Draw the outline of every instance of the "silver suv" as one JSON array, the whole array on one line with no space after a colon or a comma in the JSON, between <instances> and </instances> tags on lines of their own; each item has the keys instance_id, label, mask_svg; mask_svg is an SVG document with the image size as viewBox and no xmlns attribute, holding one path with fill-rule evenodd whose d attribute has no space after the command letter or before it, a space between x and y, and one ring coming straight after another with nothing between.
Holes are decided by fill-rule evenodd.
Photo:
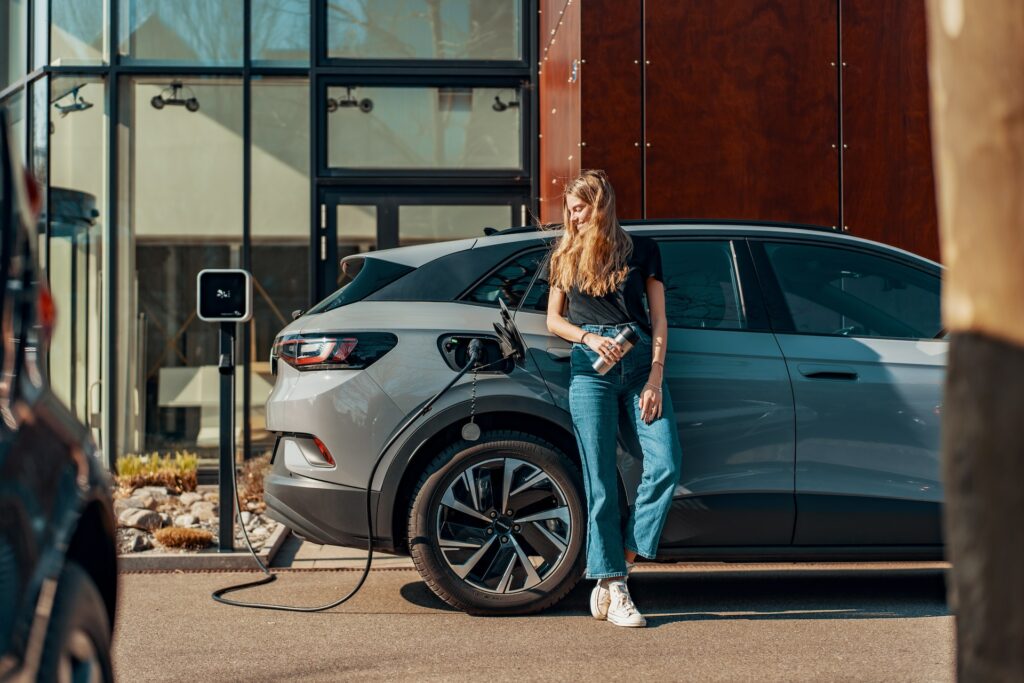
<instances>
[{"instance_id":1,"label":"silver suv","mask_svg":"<svg viewBox=\"0 0 1024 683\"><path fill-rule=\"evenodd\" d=\"M265 493L271 514L301 535L319 543L365 548L369 483L375 549L412 556L425 581L443 600L476 614L526 613L554 605L581 576L586 518L578 455L567 401L571 345L546 330L547 283L539 269L557 232L515 228L474 239L386 250L350 257L343 263L352 280L282 331L271 355L277 379L267 405L267 427L279 435ZM675 221L624 223L625 230L658 239L663 259L669 334L666 374L684 453L682 474L656 559L737 561L940 559L943 551L940 527L939 430L947 342L940 321L941 266L911 253L813 226ZM618 460L623 511L632 502L641 472L640 447L626 420L620 424ZM528 350L525 367L502 362L495 328L500 298L512 309ZM381 454L394 432L464 366L471 340L482 339L489 368L465 375ZM479 440L464 440L461 428L471 419L483 430Z\"/></svg>"}]
</instances>

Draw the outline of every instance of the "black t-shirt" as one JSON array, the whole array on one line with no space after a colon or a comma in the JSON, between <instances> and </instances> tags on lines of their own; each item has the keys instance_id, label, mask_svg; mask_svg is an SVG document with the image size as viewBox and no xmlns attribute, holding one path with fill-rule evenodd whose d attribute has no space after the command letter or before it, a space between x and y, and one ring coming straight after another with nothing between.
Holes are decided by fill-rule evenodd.
<instances>
[{"instance_id":1,"label":"black t-shirt","mask_svg":"<svg viewBox=\"0 0 1024 683\"><path fill-rule=\"evenodd\" d=\"M617 290L600 297L596 297L583 293L574 286L566 293L568 304L567 320L578 326L585 324L614 325L629 322L635 322L650 335L652 331L649 318L644 305L647 277L652 276L664 283L660 251L657 242L649 237L630 235L633 243L633 251L627 263L630 271Z\"/></svg>"}]
</instances>

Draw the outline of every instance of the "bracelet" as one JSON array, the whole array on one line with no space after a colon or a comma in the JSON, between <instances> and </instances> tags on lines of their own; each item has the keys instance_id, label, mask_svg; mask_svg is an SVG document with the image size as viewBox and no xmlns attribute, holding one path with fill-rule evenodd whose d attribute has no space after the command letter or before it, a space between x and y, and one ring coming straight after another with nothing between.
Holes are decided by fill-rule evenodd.
<instances>
[{"instance_id":1,"label":"bracelet","mask_svg":"<svg viewBox=\"0 0 1024 683\"><path fill-rule=\"evenodd\" d=\"M645 382L645 387L649 387L653 389L657 393L662 393L662 389L648 382L646 384Z\"/></svg>"},{"instance_id":2,"label":"bracelet","mask_svg":"<svg viewBox=\"0 0 1024 683\"><path fill-rule=\"evenodd\" d=\"M584 332L580 339L579 343L583 343L585 338L590 332L588 331L584 331Z\"/></svg>"},{"instance_id":3,"label":"bracelet","mask_svg":"<svg viewBox=\"0 0 1024 683\"><path fill-rule=\"evenodd\" d=\"M656 364L660 364L664 369L664 365L663 361L659 360L652 360L652 365Z\"/></svg>"}]
</instances>

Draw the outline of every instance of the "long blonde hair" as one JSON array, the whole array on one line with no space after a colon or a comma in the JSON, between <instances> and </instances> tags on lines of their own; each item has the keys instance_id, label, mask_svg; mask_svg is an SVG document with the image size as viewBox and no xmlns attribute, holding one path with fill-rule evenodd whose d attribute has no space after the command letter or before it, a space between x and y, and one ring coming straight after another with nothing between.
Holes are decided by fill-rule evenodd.
<instances>
[{"instance_id":1,"label":"long blonde hair","mask_svg":"<svg viewBox=\"0 0 1024 683\"><path fill-rule=\"evenodd\" d=\"M564 233L552 252L549 271L549 284L567 292L575 285L581 292L594 296L603 296L617 289L628 274L628 261L633 249L632 239L621 227L616 216L615 192L603 170L586 170L565 186L562 198L563 224ZM592 207L591 215L585 230L578 230L572 222L567 200L572 195Z\"/></svg>"}]
</instances>

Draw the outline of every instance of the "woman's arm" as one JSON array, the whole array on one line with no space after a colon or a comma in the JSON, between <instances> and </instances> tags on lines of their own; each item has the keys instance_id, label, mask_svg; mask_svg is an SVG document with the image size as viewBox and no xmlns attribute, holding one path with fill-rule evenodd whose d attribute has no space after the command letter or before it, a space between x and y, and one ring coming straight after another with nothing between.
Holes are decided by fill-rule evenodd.
<instances>
[{"instance_id":1,"label":"woman's arm","mask_svg":"<svg viewBox=\"0 0 1024 683\"><path fill-rule=\"evenodd\" d=\"M646 289L652 332L652 364L648 381L656 387L660 387L662 382L664 370L664 363L667 351L667 324L664 283L654 277L648 277L646 283Z\"/></svg>"},{"instance_id":2,"label":"woman's arm","mask_svg":"<svg viewBox=\"0 0 1024 683\"><path fill-rule=\"evenodd\" d=\"M557 287L551 286L549 290L549 295L546 322L548 331L564 339L574 342L582 342L602 357L609 363L615 363L622 359L623 352L622 347L609 339L593 333L588 332L566 320L563 315L567 302L564 292Z\"/></svg>"},{"instance_id":3,"label":"woman's arm","mask_svg":"<svg viewBox=\"0 0 1024 683\"><path fill-rule=\"evenodd\" d=\"M665 312L664 284L655 277L647 277L646 288L652 331L652 360L648 381L640 395L639 404L642 418L648 425L654 420L662 417L663 400L662 391L662 383L664 375L664 360L666 356L667 338L667 318Z\"/></svg>"},{"instance_id":4,"label":"woman's arm","mask_svg":"<svg viewBox=\"0 0 1024 683\"><path fill-rule=\"evenodd\" d=\"M563 316L567 302L564 292L558 288L551 285L549 292L546 321L548 331L562 338L572 342L580 342L585 331L567 320Z\"/></svg>"}]
</instances>

